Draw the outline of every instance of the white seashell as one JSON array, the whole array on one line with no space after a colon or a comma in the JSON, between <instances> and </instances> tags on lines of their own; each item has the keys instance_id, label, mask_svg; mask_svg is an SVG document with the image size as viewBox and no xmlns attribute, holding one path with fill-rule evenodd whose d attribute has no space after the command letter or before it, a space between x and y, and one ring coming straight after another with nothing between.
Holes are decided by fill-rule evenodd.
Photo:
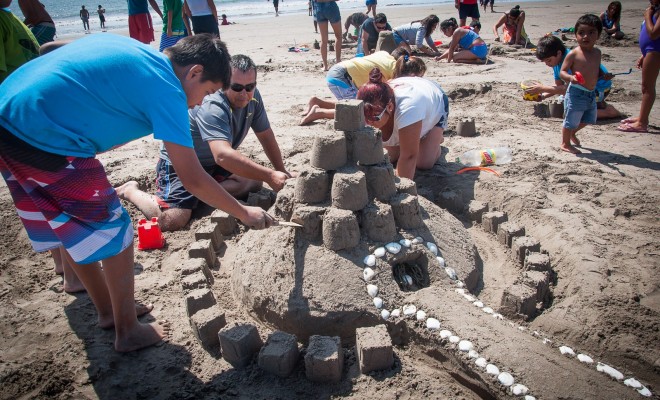
<instances>
[{"instance_id":1,"label":"white seashell","mask_svg":"<svg viewBox=\"0 0 660 400\"><path fill-rule=\"evenodd\" d=\"M418 310L416 314L416 318L418 321L422 321L426 320L426 313L424 311L420 310Z\"/></svg>"},{"instance_id":2,"label":"white seashell","mask_svg":"<svg viewBox=\"0 0 660 400\"><path fill-rule=\"evenodd\" d=\"M434 318L428 318L426 321L426 327L429 329L434 329L432 330L439 329L441 325L439 320L438 320Z\"/></svg>"},{"instance_id":3,"label":"white seashell","mask_svg":"<svg viewBox=\"0 0 660 400\"><path fill-rule=\"evenodd\" d=\"M453 268L449 267L446 267L445 270L446 273L451 280L457 280L458 278L456 272Z\"/></svg>"},{"instance_id":4,"label":"white seashell","mask_svg":"<svg viewBox=\"0 0 660 400\"><path fill-rule=\"evenodd\" d=\"M474 350L469 350L468 355L469 358L479 358L479 353Z\"/></svg>"},{"instance_id":5,"label":"white seashell","mask_svg":"<svg viewBox=\"0 0 660 400\"><path fill-rule=\"evenodd\" d=\"M530 395L526 395L524 399L525 400L536 400L536 398L535 397Z\"/></svg>"},{"instance_id":6,"label":"white seashell","mask_svg":"<svg viewBox=\"0 0 660 400\"><path fill-rule=\"evenodd\" d=\"M591 364L593 363L593 359L590 357L584 354L578 354L577 357L578 360L584 363Z\"/></svg>"},{"instance_id":7,"label":"white seashell","mask_svg":"<svg viewBox=\"0 0 660 400\"><path fill-rule=\"evenodd\" d=\"M426 245L429 250L436 256L438 255L438 250L437 246L433 243L431 242L427 242Z\"/></svg>"},{"instance_id":8,"label":"white seashell","mask_svg":"<svg viewBox=\"0 0 660 400\"><path fill-rule=\"evenodd\" d=\"M504 318L501 314L497 313L494 313L492 316L497 319L503 320Z\"/></svg>"},{"instance_id":9,"label":"white seashell","mask_svg":"<svg viewBox=\"0 0 660 400\"><path fill-rule=\"evenodd\" d=\"M369 281L370 280L374 277L375 273L374 270L368 267L364 269L363 274L363 278L365 281Z\"/></svg>"},{"instance_id":10,"label":"white seashell","mask_svg":"<svg viewBox=\"0 0 660 400\"><path fill-rule=\"evenodd\" d=\"M455 292L462 295L465 294L466 290L461 288L457 288L456 290L455 288Z\"/></svg>"},{"instance_id":11,"label":"white seashell","mask_svg":"<svg viewBox=\"0 0 660 400\"><path fill-rule=\"evenodd\" d=\"M625 380L624 383L627 386L632 387L637 389L642 387L642 384L634 378L629 378Z\"/></svg>"},{"instance_id":12,"label":"white seashell","mask_svg":"<svg viewBox=\"0 0 660 400\"><path fill-rule=\"evenodd\" d=\"M403 276L403 280L405 284L405 285L410 286L413 284L413 280L412 277L406 274L406 275Z\"/></svg>"},{"instance_id":13,"label":"white seashell","mask_svg":"<svg viewBox=\"0 0 660 400\"><path fill-rule=\"evenodd\" d=\"M476 365L482 368L485 368L487 364L487 360L485 359L486 358L480 357L476 359L475 362Z\"/></svg>"},{"instance_id":14,"label":"white seashell","mask_svg":"<svg viewBox=\"0 0 660 400\"><path fill-rule=\"evenodd\" d=\"M384 247L388 250L387 251L393 254L398 254L401 250L402 246L398 243L393 242L389 243Z\"/></svg>"},{"instance_id":15,"label":"white seashell","mask_svg":"<svg viewBox=\"0 0 660 400\"><path fill-rule=\"evenodd\" d=\"M519 326L518 329L521 331L523 331L527 329L523 326Z\"/></svg>"},{"instance_id":16,"label":"white seashell","mask_svg":"<svg viewBox=\"0 0 660 400\"><path fill-rule=\"evenodd\" d=\"M417 309L415 305L405 305L403 308L403 313L405 316L409 316L414 315L417 311Z\"/></svg>"},{"instance_id":17,"label":"white seashell","mask_svg":"<svg viewBox=\"0 0 660 400\"><path fill-rule=\"evenodd\" d=\"M461 340L458 345L459 350L464 352L468 352L472 350L473 348L473 344L469 341L465 340Z\"/></svg>"},{"instance_id":18,"label":"white seashell","mask_svg":"<svg viewBox=\"0 0 660 400\"><path fill-rule=\"evenodd\" d=\"M422 238L418 236L419 237L415 237L412 241L413 244L419 244L424 242L423 238Z\"/></svg>"},{"instance_id":19,"label":"white seashell","mask_svg":"<svg viewBox=\"0 0 660 400\"><path fill-rule=\"evenodd\" d=\"M542 341L543 344L547 344L552 343L552 340L548 339L549 338L544 338Z\"/></svg>"},{"instance_id":20,"label":"white seashell","mask_svg":"<svg viewBox=\"0 0 660 400\"><path fill-rule=\"evenodd\" d=\"M536 331L533 331L532 333L533 335L539 337L537 336L541 336L540 332Z\"/></svg>"},{"instance_id":21,"label":"white seashell","mask_svg":"<svg viewBox=\"0 0 660 400\"><path fill-rule=\"evenodd\" d=\"M481 310L484 312L488 314L493 314L493 309L489 307L485 307Z\"/></svg>"},{"instance_id":22,"label":"white seashell","mask_svg":"<svg viewBox=\"0 0 660 400\"><path fill-rule=\"evenodd\" d=\"M488 364L486 367L486 373L493 375L497 375L496 376L500 374L499 368L493 364Z\"/></svg>"},{"instance_id":23,"label":"white seashell","mask_svg":"<svg viewBox=\"0 0 660 400\"><path fill-rule=\"evenodd\" d=\"M436 258L442 268L446 267L446 263L444 258L440 256L437 256Z\"/></svg>"},{"instance_id":24,"label":"white seashell","mask_svg":"<svg viewBox=\"0 0 660 400\"><path fill-rule=\"evenodd\" d=\"M383 309L382 311L381 309L381 317L385 320L386 320L390 317L391 313L387 309Z\"/></svg>"},{"instance_id":25,"label":"white seashell","mask_svg":"<svg viewBox=\"0 0 660 400\"><path fill-rule=\"evenodd\" d=\"M373 300L374 305L377 309L381 309L383 305L383 300L379 297L374 297Z\"/></svg>"},{"instance_id":26,"label":"white seashell","mask_svg":"<svg viewBox=\"0 0 660 400\"><path fill-rule=\"evenodd\" d=\"M412 241L408 239L403 239L398 242L403 246L407 248L411 247L412 243Z\"/></svg>"},{"instance_id":27,"label":"white seashell","mask_svg":"<svg viewBox=\"0 0 660 400\"><path fill-rule=\"evenodd\" d=\"M383 247L378 247L374 252L374 256L377 257L383 257L386 253L386 249Z\"/></svg>"},{"instance_id":28,"label":"white seashell","mask_svg":"<svg viewBox=\"0 0 660 400\"><path fill-rule=\"evenodd\" d=\"M484 306L483 302L476 300L478 301L474 301L473 304L474 305L479 308L483 308Z\"/></svg>"},{"instance_id":29,"label":"white seashell","mask_svg":"<svg viewBox=\"0 0 660 400\"><path fill-rule=\"evenodd\" d=\"M457 280L456 285L458 288L462 288L464 287L464 283L462 281L458 281Z\"/></svg>"},{"instance_id":30,"label":"white seashell","mask_svg":"<svg viewBox=\"0 0 660 400\"><path fill-rule=\"evenodd\" d=\"M370 284L368 285L367 286L367 291L368 293L372 298L377 296L378 292L378 288L376 285Z\"/></svg>"},{"instance_id":31,"label":"white seashell","mask_svg":"<svg viewBox=\"0 0 660 400\"><path fill-rule=\"evenodd\" d=\"M455 344L459 342L460 340L461 339L457 336L453 335L449 337L449 342Z\"/></svg>"},{"instance_id":32,"label":"white seashell","mask_svg":"<svg viewBox=\"0 0 660 400\"><path fill-rule=\"evenodd\" d=\"M617 380L621 380L624 378L623 374L619 371L608 365L599 362L596 367L599 372L602 372L608 375Z\"/></svg>"},{"instance_id":33,"label":"white seashell","mask_svg":"<svg viewBox=\"0 0 660 400\"><path fill-rule=\"evenodd\" d=\"M373 255L369 255L365 257L363 261L364 263L365 264L370 267L375 265L376 261L376 257Z\"/></svg>"},{"instance_id":34,"label":"white seashell","mask_svg":"<svg viewBox=\"0 0 660 400\"><path fill-rule=\"evenodd\" d=\"M391 316L396 318L400 316L401 310L397 308L398 309L394 309L391 313Z\"/></svg>"},{"instance_id":35,"label":"white seashell","mask_svg":"<svg viewBox=\"0 0 660 400\"><path fill-rule=\"evenodd\" d=\"M453 333L451 331L447 330L441 330L440 333L440 337L443 339L445 339L453 335Z\"/></svg>"},{"instance_id":36,"label":"white seashell","mask_svg":"<svg viewBox=\"0 0 660 400\"><path fill-rule=\"evenodd\" d=\"M566 355L575 356L575 353L572 348L571 348L567 346L560 346L559 349L560 353Z\"/></svg>"},{"instance_id":37,"label":"white seashell","mask_svg":"<svg viewBox=\"0 0 660 400\"><path fill-rule=\"evenodd\" d=\"M468 301L472 302L476 300L477 299L473 296L467 293L466 293L462 295L464 296L463 297Z\"/></svg>"},{"instance_id":38,"label":"white seashell","mask_svg":"<svg viewBox=\"0 0 660 400\"><path fill-rule=\"evenodd\" d=\"M521 384L514 384L512 388L512 392L514 395L518 395L518 396L527 394L529 389L525 386Z\"/></svg>"},{"instance_id":39,"label":"white seashell","mask_svg":"<svg viewBox=\"0 0 660 400\"><path fill-rule=\"evenodd\" d=\"M499 382L504 386L508 387L514 384L514 379L512 375L506 372L502 372L497 377Z\"/></svg>"},{"instance_id":40,"label":"white seashell","mask_svg":"<svg viewBox=\"0 0 660 400\"><path fill-rule=\"evenodd\" d=\"M639 394L645 397L651 397L652 395L651 391L645 387L641 388L643 389L639 389L637 390Z\"/></svg>"}]
</instances>

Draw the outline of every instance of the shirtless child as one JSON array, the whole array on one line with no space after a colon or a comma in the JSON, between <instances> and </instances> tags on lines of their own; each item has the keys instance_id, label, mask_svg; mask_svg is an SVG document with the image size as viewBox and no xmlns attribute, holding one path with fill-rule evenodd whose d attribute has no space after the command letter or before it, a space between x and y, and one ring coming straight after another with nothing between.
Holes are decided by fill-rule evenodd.
<instances>
[{"instance_id":1,"label":"shirtless child","mask_svg":"<svg viewBox=\"0 0 660 400\"><path fill-rule=\"evenodd\" d=\"M570 142L580 147L580 143L575 134L585 126L596 122L597 112L597 94L595 90L599 75L601 56L601 51L594 46L602 31L602 24L598 16L591 14L586 14L579 18L575 25L575 35L579 46L574 49L565 58L561 68L560 77L564 82L569 82L569 86L566 91L565 100L564 122L562 128L562 140L561 149L574 154L582 153ZM571 70L574 75L569 74Z\"/></svg>"}]
</instances>

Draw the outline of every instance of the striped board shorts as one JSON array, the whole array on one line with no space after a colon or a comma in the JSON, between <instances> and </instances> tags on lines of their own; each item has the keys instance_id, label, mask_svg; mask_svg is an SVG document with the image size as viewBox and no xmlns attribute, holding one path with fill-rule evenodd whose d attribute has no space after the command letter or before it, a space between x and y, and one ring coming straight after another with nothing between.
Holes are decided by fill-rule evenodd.
<instances>
[{"instance_id":1,"label":"striped board shorts","mask_svg":"<svg viewBox=\"0 0 660 400\"><path fill-rule=\"evenodd\" d=\"M55 24L47 22L43 22L32 27L31 31L37 40L40 45L50 42L54 41L54 37L56 32Z\"/></svg>"},{"instance_id":2,"label":"striped board shorts","mask_svg":"<svg viewBox=\"0 0 660 400\"><path fill-rule=\"evenodd\" d=\"M173 46L180 40L187 36L186 30L179 32L173 32L172 36L168 37L165 31L161 35L161 39L159 49L160 53L165 49Z\"/></svg>"},{"instance_id":3,"label":"striped board shorts","mask_svg":"<svg viewBox=\"0 0 660 400\"><path fill-rule=\"evenodd\" d=\"M94 158L65 157L45 152L25 143L0 127L0 171L9 189L17 211L35 251L40 252L64 247L76 263L87 264L105 259L118 254L133 244L133 229L130 217L121 204L100 162Z\"/></svg>"}]
</instances>

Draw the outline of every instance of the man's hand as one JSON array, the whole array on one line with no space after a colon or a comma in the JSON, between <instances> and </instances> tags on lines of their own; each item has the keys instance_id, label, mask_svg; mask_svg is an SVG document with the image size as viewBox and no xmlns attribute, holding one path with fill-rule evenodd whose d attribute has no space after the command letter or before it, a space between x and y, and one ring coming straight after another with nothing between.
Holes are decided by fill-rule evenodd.
<instances>
[{"instance_id":1,"label":"man's hand","mask_svg":"<svg viewBox=\"0 0 660 400\"><path fill-rule=\"evenodd\" d=\"M605 75L604 73L603 79L607 81L608 81L614 78L614 75L611 73L606 73Z\"/></svg>"},{"instance_id":2,"label":"man's hand","mask_svg":"<svg viewBox=\"0 0 660 400\"><path fill-rule=\"evenodd\" d=\"M544 87L541 85L536 85L526 89L525 92L533 95L538 94L542 94L544 91Z\"/></svg>"},{"instance_id":3,"label":"man's hand","mask_svg":"<svg viewBox=\"0 0 660 400\"><path fill-rule=\"evenodd\" d=\"M276 171L272 171L270 178L268 182L269 186L276 192L279 192L283 188L285 184L288 179L292 178L292 175L286 172Z\"/></svg>"},{"instance_id":4,"label":"man's hand","mask_svg":"<svg viewBox=\"0 0 660 400\"><path fill-rule=\"evenodd\" d=\"M240 220L251 229L261 230L269 227L275 224L275 219L269 214L265 211L259 207L244 206L246 216Z\"/></svg>"}]
</instances>

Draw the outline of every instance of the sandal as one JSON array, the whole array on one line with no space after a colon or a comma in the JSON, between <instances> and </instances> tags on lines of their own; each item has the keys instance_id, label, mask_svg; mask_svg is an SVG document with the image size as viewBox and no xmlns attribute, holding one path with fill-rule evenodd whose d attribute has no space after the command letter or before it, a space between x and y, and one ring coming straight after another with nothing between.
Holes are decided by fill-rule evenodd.
<instances>
[{"instance_id":1,"label":"sandal","mask_svg":"<svg viewBox=\"0 0 660 400\"><path fill-rule=\"evenodd\" d=\"M618 131L626 132L641 133L648 133L648 127L638 127L624 123L620 125L617 128Z\"/></svg>"},{"instance_id":2,"label":"sandal","mask_svg":"<svg viewBox=\"0 0 660 400\"><path fill-rule=\"evenodd\" d=\"M634 117L630 117L625 119L624 119L619 122L622 124L626 124L635 123L637 120L638 119Z\"/></svg>"}]
</instances>

